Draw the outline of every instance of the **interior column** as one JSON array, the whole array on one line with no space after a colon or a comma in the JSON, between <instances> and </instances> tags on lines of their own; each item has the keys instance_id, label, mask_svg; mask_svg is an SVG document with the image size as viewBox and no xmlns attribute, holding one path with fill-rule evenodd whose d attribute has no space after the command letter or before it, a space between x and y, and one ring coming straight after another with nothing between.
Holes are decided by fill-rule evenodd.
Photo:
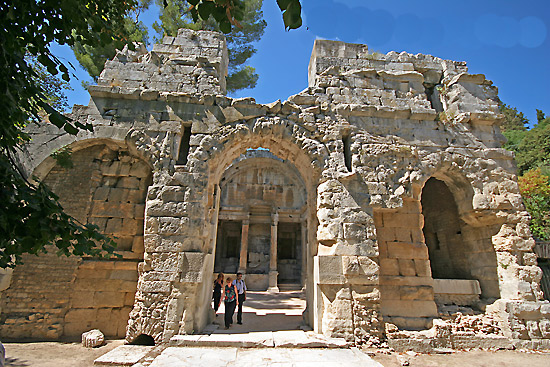
<instances>
[{"instance_id":1,"label":"interior column","mask_svg":"<svg viewBox=\"0 0 550 367\"><path fill-rule=\"evenodd\" d=\"M269 282L269 286L268 291L278 292L279 290L277 284L278 271L277 270L277 242L278 220L278 213L272 214L271 233L270 261Z\"/></svg>"},{"instance_id":2,"label":"interior column","mask_svg":"<svg viewBox=\"0 0 550 367\"><path fill-rule=\"evenodd\" d=\"M241 242L240 253L239 264L239 268L238 272L246 274L247 266L248 244L249 222L249 218L247 218L242 221Z\"/></svg>"}]
</instances>

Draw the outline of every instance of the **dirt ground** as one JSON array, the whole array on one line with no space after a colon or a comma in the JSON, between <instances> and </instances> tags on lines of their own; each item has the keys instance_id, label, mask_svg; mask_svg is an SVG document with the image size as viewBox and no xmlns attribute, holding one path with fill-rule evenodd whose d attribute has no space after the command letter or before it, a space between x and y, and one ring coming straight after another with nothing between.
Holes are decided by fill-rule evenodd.
<instances>
[{"instance_id":1,"label":"dirt ground","mask_svg":"<svg viewBox=\"0 0 550 367\"><path fill-rule=\"evenodd\" d=\"M479 367L550 367L550 352L516 351L503 350L499 351L481 351L480 350L463 352L459 351L447 354L419 354L393 353L389 354L377 353L369 353L374 360L380 363L385 367L399 367L403 366L418 367L432 367L436 366L455 367L468 367L472 366Z\"/></svg>"},{"instance_id":2,"label":"dirt ground","mask_svg":"<svg viewBox=\"0 0 550 367\"><path fill-rule=\"evenodd\" d=\"M3 343L6 351L6 367L27 367L31 366L50 367L89 367L93 366L93 360L124 343L124 340L110 340L104 345L98 348L85 348L79 343L45 342L19 343Z\"/></svg>"},{"instance_id":3,"label":"dirt ground","mask_svg":"<svg viewBox=\"0 0 550 367\"><path fill-rule=\"evenodd\" d=\"M470 351L468 352L456 352L449 354L425 354L411 355L399 353L386 354L382 353L369 353L376 361L387 367L399 367L403 365L401 362L407 361L411 367L430 367L434 366L457 367L471 366L482 367L550 367L550 352L498 351L494 352L486 351ZM100 348L88 349L77 343L45 342L23 343L4 343L6 351L6 367L28 367L32 366L49 367L92 367L96 358L116 347L123 344L123 340L112 340Z\"/></svg>"}]
</instances>

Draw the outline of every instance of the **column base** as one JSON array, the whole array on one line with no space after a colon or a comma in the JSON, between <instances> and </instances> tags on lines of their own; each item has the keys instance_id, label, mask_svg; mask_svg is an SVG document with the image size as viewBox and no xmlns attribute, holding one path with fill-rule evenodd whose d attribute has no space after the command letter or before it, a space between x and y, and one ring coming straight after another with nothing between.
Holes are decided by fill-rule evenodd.
<instances>
[{"instance_id":1,"label":"column base","mask_svg":"<svg viewBox=\"0 0 550 367\"><path fill-rule=\"evenodd\" d=\"M268 292L279 292L278 284L277 283L278 271L274 270L273 270L269 272L269 279Z\"/></svg>"}]
</instances>

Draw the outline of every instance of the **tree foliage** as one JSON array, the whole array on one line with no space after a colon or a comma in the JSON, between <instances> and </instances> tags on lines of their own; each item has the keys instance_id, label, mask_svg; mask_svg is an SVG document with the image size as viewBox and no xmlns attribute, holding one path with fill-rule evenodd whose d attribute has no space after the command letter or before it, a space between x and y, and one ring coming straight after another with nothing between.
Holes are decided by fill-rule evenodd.
<instances>
[{"instance_id":1,"label":"tree foliage","mask_svg":"<svg viewBox=\"0 0 550 367\"><path fill-rule=\"evenodd\" d=\"M50 52L51 42L83 49L93 46L105 47L112 42L131 42L127 20L130 14L139 7L137 0L0 0L0 108L3 112L0 116L0 267L12 267L21 262L22 254L36 254L47 251L45 245L54 245L60 255L99 255L112 253L115 249L113 241L98 232L96 226L80 223L64 212L55 195L40 183L32 183L19 168L16 157L20 147L31 139L24 129L30 123L50 123L70 134L76 135L80 130L93 130L91 125L69 120L57 110L63 108L63 98L50 99L59 91L55 85L57 79L48 79L59 74L64 82L70 81L70 69ZM222 31L230 32L233 26L240 26L238 22L241 0L190 0L192 14L195 20L207 20L212 13ZM296 4L299 0L277 1L286 5L282 16L288 29L296 26ZM220 17L218 7L223 7L226 18ZM232 27L220 26L228 22ZM59 156L64 157L66 152L60 152Z\"/></svg>"},{"instance_id":2,"label":"tree foliage","mask_svg":"<svg viewBox=\"0 0 550 367\"><path fill-rule=\"evenodd\" d=\"M239 12L234 15L239 19L234 21L236 26L230 27L230 32L225 32L228 46L229 65L228 66L227 91L231 93L243 89L255 87L258 77L254 68L244 64L257 52L252 43L258 41L263 34L266 26L261 8L263 0L245 0L240 3ZM160 13L159 22L154 22L153 27L162 39L162 35L176 36L179 28L184 28L200 30L222 31L227 24L218 20L224 19L225 13L221 7L213 8L212 14L204 19L200 16L193 16L192 9L204 9L205 4L199 7L200 3L196 6L190 5L193 1L175 0L156 0L160 3L165 2L166 4ZM205 2L208 4L213 2Z\"/></svg>"},{"instance_id":3,"label":"tree foliage","mask_svg":"<svg viewBox=\"0 0 550 367\"><path fill-rule=\"evenodd\" d=\"M508 140L504 147L515 152L519 175L518 182L525 206L531 217L530 227L534 236L543 240L550 240L550 188L549 184L550 170L550 121L541 110L537 110L537 123L532 129L526 129L529 122L517 109L503 104L500 108L505 117L504 123L501 125L503 133Z\"/></svg>"},{"instance_id":4,"label":"tree foliage","mask_svg":"<svg viewBox=\"0 0 550 367\"><path fill-rule=\"evenodd\" d=\"M68 81L64 80L57 75L50 74L44 66L37 61L36 57L27 56L26 60L36 75L34 81L44 92L45 102L51 106L56 110L61 111L67 111L69 107L67 98L65 94L65 90L72 90Z\"/></svg>"},{"instance_id":5,"label":"tree foliage","mask_svg":"<svg viewBox=\"0 0 550 367\"><path fill-rule=\"evenodd\" d=\"M121 50L127 44L133 44L133 42L141 42L147 45L149 41L148 29L143 22L139 20L140 15L150 6L153 0L139 0L138 4L124 17L121 31L120 38L108 43L90 45L76 41L71 47L77 59L81 65L96 82L104 67L106 61L112 59L116 54L116 49Z\"/></svg>"},{"instance_id":6,"label":"tree foliage","mask_svg":"<svg viewBox=\"0 0 550 367\"><path fill-rule=\"evenodd\" d=\"M30 138L23 129L31 121L41 121L46 114L47 121L71 134L75 134L81 129L91 130L91 126L70 121L54 108L55 101L49 100L47 86L37 81L43 80L42 72L54 76L60 73L63 80L67 81L71 78L68 68L50 52L50 42L72 45L77 41L86 44L104 44L117 37L121 20L132 5L132 1L112 0L85 0L60 2L52 0L19 0L15 2L3 0L0 4L0 107L3 112L0 117L0 267L12 267L21 260L21 255L26 253L35 254L45 251L45 245L54 244L59 254L96 255L114 250L113 242L96 231L96 226L83 225L64 213L55 196L43 184L31 184L19 169L15 158L17 149Z\"/></svg>"},{"instance_id":7,"label":"tree foliage","mask_svg":"<svg viewBox=\"0 0 550 367\"><path fill-rule=\"evenodd\" d=\"M518 182L524 201L527 210L531 216L530 228L534 236L542 240L550 240L550 185L548 176L543 175L540 168L528 170L523 176L518 177Z\"/></svg>"},{"instance_id":8,"label":"tree foliage","mask_svg":"<svg viewBox=\"0 0 550 367\"><path fill-rule=\"evenodd\" d=\"M524 133L522 138L517 145L516 154L516 160L518 165L518 169L521 174L531 169L540 168L543 174L550 175L550 118L546 117L542 117L534 127Z\"/></svg>"}]
</instances>

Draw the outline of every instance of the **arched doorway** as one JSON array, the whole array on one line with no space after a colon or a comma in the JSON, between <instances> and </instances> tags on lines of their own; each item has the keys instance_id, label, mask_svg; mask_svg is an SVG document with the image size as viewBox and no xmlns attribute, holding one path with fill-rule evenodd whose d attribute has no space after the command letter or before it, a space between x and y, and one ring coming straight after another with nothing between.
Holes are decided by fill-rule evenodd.
<instances>
[{"instance_id":1,"label":"arched doorway","mask_svg":"<svg viewBox=\"0 0 550 367\"><path fill-rule=\"evenodd\" d=\"M314 326L316 303L312 258L317 255L316 236L318 223L316 214L317 188L324 161L328 155L325 147L313 140L302 137L286 140L290 136L300 133L307 136L308 132L297 129L286 131L281 137L281 131L291 126L278 120L280 124L267 131L266 135L258 133L255 127L247 134L242 134L226 140L222 150L218 146L214 154L210 154L208 184L208 207L209 219L204 230L209 234L210 274L226 265L234 270L246 270L247 283L258 289L282 290L287 289L302 289L306 304L302 317L306 325ZM210 309L212 283L208 282L201 296L203 310ZM250 188L247 206L240 204L239 191L233 191L237 186ZM223 204L226 199L224 195L236 195L238 208ZM244 237L250 247L241 257L241 242L245 231L250 231ZM233 257L228 261L220 261L220 256ZM226 236L225 246L217 236ZM238 174L241 169L248 170L248 174ZM264 185L266 176L274 179ZM234 215L240 211L240 217Z\"/></svg>"},{"instance_id":2,"label":"arched doorway","mask_svg":"<svg viewBox=\"0 0 550 367\"><path fill-rule=\"evenodd\" d=\"M252 290L278 290L280 285L286 288L300 289L305 283L305 250L307 218L305 216L307 199L305 185L299 173L293 164L279 158L265 149L249 149L246 153L238 157L225 171L219 185L221 194L219 211L215 262L213 271L232 274L240 272L246 275L248 287Z\"/></svg>"},{"instance_id":3,"label":"arched doorway","mask_svg":"<svg viewBox=\"0 0 550 367\"><path fill-rule=\"evenodd\" d=\"M438 304L479 307L481 303L491 302L500 296L498 280L496 254L490 238L498 232L498 225L476 224L472 219L463 213L458 201L467 201L468 197L461 197L461 191L459 185L454 185L452 179L448 185L446 180L431 177L426 182L422 191L421 202L424 219L423 233L427 247L434 286L435 299Z\"/></svg>"}]
</instances>

